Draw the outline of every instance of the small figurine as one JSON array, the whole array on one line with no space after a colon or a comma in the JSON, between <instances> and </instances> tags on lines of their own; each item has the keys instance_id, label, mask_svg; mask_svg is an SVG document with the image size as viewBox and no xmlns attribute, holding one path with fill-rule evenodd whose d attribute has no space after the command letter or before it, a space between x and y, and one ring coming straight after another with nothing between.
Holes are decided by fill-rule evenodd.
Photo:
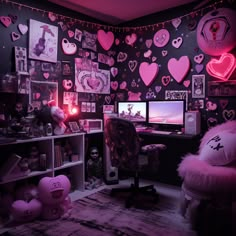
<instances>
[{"instance_id":1,"label":"small figurine","mask_svg":"<svg viewBox=\"0 0 236 236\"><path fill-rule=\"evenodd\" d=\"M89 157L87 161L87 167L86 165L87 171L87 179L86 186L85 184L86 189L93 189L98 187L102 185L103 183L103 168L102 157L99 156L99 152L97 147L92 147L90 148Z\"/></svg>"}]
</instances>

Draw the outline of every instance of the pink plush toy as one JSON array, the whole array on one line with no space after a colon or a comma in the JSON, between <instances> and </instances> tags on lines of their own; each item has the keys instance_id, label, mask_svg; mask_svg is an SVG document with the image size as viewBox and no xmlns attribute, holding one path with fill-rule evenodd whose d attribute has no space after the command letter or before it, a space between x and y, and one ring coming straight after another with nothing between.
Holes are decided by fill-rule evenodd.
<instances>
[{"instance_id":1,"label":"pink plush toy","mask_svg":"<svg viewBox=\"0 0 236 236\"><path fill-rule=\"evenodd\" d=\"M54 205L62 203L69 193L71 186L70 182L67 176L63 175L59 175L55 177L45 177L40 180L38 186L39 199L43 204L50 205Z\"/></svg>"}]
</instances>

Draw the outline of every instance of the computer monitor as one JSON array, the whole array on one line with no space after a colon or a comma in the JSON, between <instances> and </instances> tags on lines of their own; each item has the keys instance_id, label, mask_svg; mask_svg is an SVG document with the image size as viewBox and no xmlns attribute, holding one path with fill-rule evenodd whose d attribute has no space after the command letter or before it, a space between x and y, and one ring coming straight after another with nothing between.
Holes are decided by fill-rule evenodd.
<instances>
[{"instance_id":1,"label":"computer monitor","mask_svg":"<svg viewBox=\"0 0 236 236\"><path fill-rule=\"evenodd\" d=\"M153 101L148 101L148 123L151 124L156 124L160 126L160 128L167 129L173 129L171 128L178 129L184 127L185 107L185 100L157 100Z\"/></svg>"},{"instance_id":2,"label":"computer monitor","mask_svg":"<svg viewBox=\"0 0 236 236\"><path fill-rule=\"evenodd\" d=\"M125 119L127 119L135 123L146 122L147 120L147 105L146 101L118 101L117 106L118 117Z\"/></svg>"}]
</instances>

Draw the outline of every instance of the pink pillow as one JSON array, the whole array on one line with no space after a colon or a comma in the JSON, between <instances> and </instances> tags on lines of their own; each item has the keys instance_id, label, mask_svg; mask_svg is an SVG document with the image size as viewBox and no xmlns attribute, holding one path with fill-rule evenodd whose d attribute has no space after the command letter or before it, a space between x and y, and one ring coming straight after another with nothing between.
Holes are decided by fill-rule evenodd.
<instances>
[{"instance_id":1,"label":"pink pillow","mask_svg":"<svg viewBox=\"0 0 236 236\"><path fill-rule=\"evenodd\" d=\"M235 161L236 159L236 133L230 133L230 131L223 131L221 132L216 134L212 136L205 143L202 147L201 151L199 155L199 159L205 161L211 165L221 166L223 165L227 165Z\"/></svg>"}]
</instances>

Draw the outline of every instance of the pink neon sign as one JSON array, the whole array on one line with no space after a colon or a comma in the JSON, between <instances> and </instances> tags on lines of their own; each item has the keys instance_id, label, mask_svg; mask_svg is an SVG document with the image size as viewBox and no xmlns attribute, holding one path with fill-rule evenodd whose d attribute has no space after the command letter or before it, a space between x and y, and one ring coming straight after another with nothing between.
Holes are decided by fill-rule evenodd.
<instances>
[{"instance_id":1,"label":"pink neon sign","mask_svg":"<svg viewBox=\"0 0 236 236\"><path fill-rule=\"evenodd\" d=\"M210 60L207 64L206 67L208 74L212 76L220 79L224 81L226 81L228 80L235 69L236 67L236 61L235 56L229 53L223 53L219 60L215 59Z\"/></svg>"}]
</instances>

